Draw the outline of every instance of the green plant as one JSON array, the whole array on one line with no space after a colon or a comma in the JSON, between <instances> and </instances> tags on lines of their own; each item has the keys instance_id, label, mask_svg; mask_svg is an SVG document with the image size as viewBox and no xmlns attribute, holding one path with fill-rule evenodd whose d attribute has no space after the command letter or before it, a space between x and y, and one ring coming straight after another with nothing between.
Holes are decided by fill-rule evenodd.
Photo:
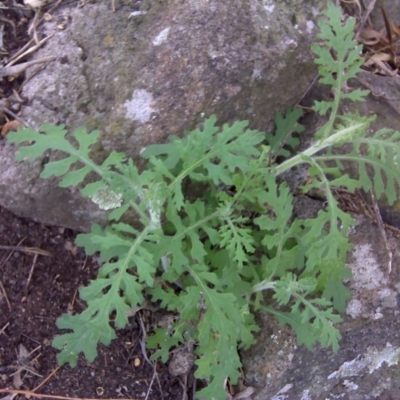
<instances>
[{"instance_id":1,"label":"green plant","mask_svg":"<svg viewBox=\"0 0 400 400\"><path fill-rule=\"evenodd\" d=\"M148 339L148 348L156 350L152 356L167 361L170 349L188 341L194 341L197 360L196 378L208 378L210 384L196 395L208 399L225 399L224 381L228 376L234 384L239 376L240 359L237 349L249 347L258 328L254 320L254 312L260 309L275 316L282 325L289 324L296 332L299 343L311 347L316 343L338 349L340 334L333 324L341 320L339 315L350 296L342 281L352 274L344 263L350 245L346 236L353 219L341 210L333 194L334 188L375 190L377 197L385 194L390 202L394 202L400 177L396 160L400 159L400 132L382 130L367 138L366 133L372 119L353 114L338 115L339 104L345 99L361 102L366 93L360 90L345 91L345 83L359 72L362 61L359 56L361 50L353 39L354 19L341 23L341 10L330 4L325 19L319 22L321 45L313 45L322 82L333 87L334 100L315 103L314 111L330 117L315 134L315 143L293 157L287 149L296 147L303 128L298 122L302 112L296 108L276 117L276 132L272 135L249 129L246 122L236 122L230 126L216 127L216 117L205 119L202 128L185 134L184 138L172 137L169 143L148 146L142 154L149 162L142 173L123 153L112 152L102 164L97 164L90 158L90 148L99 139L99 132L88 133L82 128L76 130L68 140L63 126L44 125L39 132L27 128L7 136L9 143L24 143L16 158L33 160L50 150L66 153L66 158L45 164L41 177L60 176L60 187L81 185L81 192L105 209L111 209L108 226L104 228L94 224L90 233L77 235L76 243L90 255L98 252L103 263L97 279L80 290L80 296L87 304L86 310L79 314L61 316L56 323L59 328L69 330L54 339L53 346L60 350L57 361L74 366L81 351L90 362L97 356L97 343L109 344L116 336L115 329L128 325L127 311L143 304L145 297L180 316L166 328L158 328ZM308 165L310 178L302 190L323 189L328 203L315 219L293 220L293 196L286 183L276 179L285 172L302 164ZM120 221L128 210L135 210L141 229ZM343 161L357 164L359 176L351 179L344 171ZM187 195L197 186L203 189L198 197ZM266 305L262 294L271 292L273 301ZM90 183L83 183L89 173L93 174ZM346 142L346 152L337 151Z\"/></svg>"}]
</instances>

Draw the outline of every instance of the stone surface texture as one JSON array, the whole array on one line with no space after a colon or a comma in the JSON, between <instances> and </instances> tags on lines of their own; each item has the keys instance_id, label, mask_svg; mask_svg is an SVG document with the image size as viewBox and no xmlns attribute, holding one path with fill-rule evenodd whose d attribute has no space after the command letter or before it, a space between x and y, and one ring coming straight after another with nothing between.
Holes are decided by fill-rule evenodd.
<instances>
[{"instance_id":1,"label":"stone surface texture","mask_svg":"<svg viewBox=\"0 0 400 400\"><path fill-rule=\"evenodd\" d=\"M24 84L22 94L29 101L21 116L36 129L46 122L64 124L70 131L79 126L101 130L101 140L93 152L95 159L101 160L112 150L123 151L137 159L141 149L149 144L165 142L169 135L179 135L196 127L204 118L216 113L221 123L248 119L252 128L265 130L271 127L271 119L276 111L282 111L299 102L317 73L309 47L316 34L316 21L326 1L218 0L156 1L144 0L136 3L121 2L116 12L111 12L109 2L88 3L82 8L62 6L54 12L52 21L45 23L40 29L41 36L54 34L34 57L56 56L57 60L48 64L43 71L35 73L35 67L28 71L29 80ZM39 160L33 165L27 162L14 163L15 146L8 146L3 142L0 146L0 193L0 204L20 215L33 218L44 223L61 225L86 231L93 222L104 222L106 215L88 200L81 199L77 190L62 190L56 187L57 180L40 180L39 176L45 159ZM61 154L47 154L46 158L59 158Z\"/></svg>"}]
</instances>

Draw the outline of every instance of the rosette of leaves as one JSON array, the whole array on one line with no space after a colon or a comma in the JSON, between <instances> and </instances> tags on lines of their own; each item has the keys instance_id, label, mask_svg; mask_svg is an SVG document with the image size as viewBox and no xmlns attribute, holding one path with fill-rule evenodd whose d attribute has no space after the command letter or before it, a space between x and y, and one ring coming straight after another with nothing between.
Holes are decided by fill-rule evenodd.
<instances>
[{"instance_id":1,"label":"rosette of leaves","mask_svg":"<svg viewBox=\"0 0 400 400\"><path fill-rule=\"evenodd\" d=\"M361 67L360 50L353 38L354 20L350 18L342 23L341 10L330 3L326 13L319 23L319 44L313 47L322 83L331 86L335 95L332 101L315 102L314 111L327 116L327 121L314 135L314 143L303 151L293 155L303 128L298 122L302 112L297 109L276 116L276 130L272 133L264 133L249 129L247 121L219 126L215 116L205 119L201 127L180 137L171 137L169 143L148 146L142 154L147 160L147 166L142 172L123 153L113 152L99 165L90 156L91 146L99 140L99 131L88 133L82 127L69 135L63 126L44 125L38 132L29 128L7 135L8 143L20 143L17 160L33 160L49 151L63 152L67 157L45 164L41 177L61 176L60 187L79 186L83 196L90 197L104 209L110 209L108 226L104 228L94 224L90 233L78 235L76 241L90 255L98 253L103 264L96 279L80 290L80 297L88 305L84 311L74 315L64 314L57 321L58 327L66 331L54 339L53 346L60 350L57 361L75 366L80 352L91 362L96 357L98 343L108 345L116 336L116 329L127 326L130 310L142 305L147 298L180 317L167 326L157 328L148 336L147 347L155 350L151 358L167 361L173 348L187 342L194 343L197 358L195 377L207 380L208 385L196 394L200 398L226 400L224 383L228 377L234 385L240 375L239 349L252 345L257 327L254 317L255 309L267 312L296 331L298 342L310 348L316 343L338 349L340 334L333 324L341 320L339 315L350 296L342 281L352 275L344 263L350 245L346 236L353 219L341 210L333 194L334 188L374 190L378 198L385 193L390 203L395 200L400 177L396 160L400 159L400 132L385 130L366 136L371 119L354 114L338 115L341 100L362 101L366 93L360 90L345 91L345 82L359 72ZM306 192L316 188L324 192L328 204L316 217L304 220L293 219L293 195L286 184L277 179L279 175L301 164L309 165L310 180L302 189ZM356 164L359 172L358 177L349 177L345 172L344 161ZM129 225L124 218L128 209L136 213L141 227ZM193 196L187 187L200 187L201 196ZM265 304L264 292L271 292L272 302ZM346 142L347 152L334 152Z\"/></svg>"}]
</instances>

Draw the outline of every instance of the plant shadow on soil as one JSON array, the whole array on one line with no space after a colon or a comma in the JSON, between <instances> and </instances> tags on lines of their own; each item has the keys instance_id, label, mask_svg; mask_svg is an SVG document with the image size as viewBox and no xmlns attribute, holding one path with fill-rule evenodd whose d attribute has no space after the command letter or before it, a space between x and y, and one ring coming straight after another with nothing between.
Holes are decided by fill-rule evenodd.
<instances>
[{"instance_id":1,"label":"plant shadow on soil","mask_svg":"<svg viewBox=\"0 0 400 400\"><path fill-rule=\"evenodd\" d=\"M44 380L57 366L56 356L57 352L51 345L52 338L61 332L56 326L56 319L64 312L82 312L86 305L78 299L77 289L96 277L99 266L93 257L87 257L82 250L73 245L75 233L68 229L44 226L29 220L18 218L8 211L0 207L0 246L22 246L39 248L53 254L51 257L7 249L0 249L0 315L0 387L11 389L32 390ZM98 346L98 356L92 364L81 356L75 369L66 364L61 368L39 389L37 393L86 398L123 398L157 400L181 399L183 395L182 385L178 378L171 377L166 366L156 362L157 379L155 378L153 366L146 362L141 347L142 334L136 315L125 329L117 332L118 337L107 347L102 345ZM27 359L22 359L22 349L29 353L35 350ZM30 281L29 275L36 256L36 261ZM151 315L141 315L142 319L151 318ZM0 398L6 396L0 393Z\"/></svg>"}]
</instances>

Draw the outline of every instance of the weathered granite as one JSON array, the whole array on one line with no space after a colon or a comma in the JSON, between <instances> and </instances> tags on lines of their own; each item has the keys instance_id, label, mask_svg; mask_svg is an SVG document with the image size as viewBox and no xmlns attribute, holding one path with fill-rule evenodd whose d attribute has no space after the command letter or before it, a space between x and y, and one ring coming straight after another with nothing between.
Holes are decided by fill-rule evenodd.
<instances>
[{"instance_id":1,"label":"weathered granite","mask_svg":"<svg viewBox=\"0 0 400 400\"><path fill-rule=\"evenodd\" d=\"M150 143L165 142L170 134L180 134L195 127L206 116L217 114L222 122L249 119L251 127L264 130L270 126L271 118L276 111L282 111L300 100L316 74L310 47L316 32L315 22L326 2L317 0L299 1L243 0L188 0L184 1L149 1L120 3L116 12L111 12L109 2L89 3L82 8L69 8L65 6L54 12L53 21L47 23L40 29L45 35L54 34L43 49L34 54L39 58L53 54L59 58L24 84L22 93L29 101L21 116L37 129L43 122L64 123L70 130L80 126L101 130L101 140L92 155L99 160L111 150L119 150L137 158L141 149ZM55 224L86 230L92 222L104 222L105 214L86 200L82 200L76 190L59 190L54 180L46 181L38 179L43 163L14 163L15 148L2 142L0 146L0 192L0 204L20 215L33 218L48 224ZM50 154L50 159L60 155ZM32 76L34 68L27 73Z\"/></svg>"}]
</instances>

